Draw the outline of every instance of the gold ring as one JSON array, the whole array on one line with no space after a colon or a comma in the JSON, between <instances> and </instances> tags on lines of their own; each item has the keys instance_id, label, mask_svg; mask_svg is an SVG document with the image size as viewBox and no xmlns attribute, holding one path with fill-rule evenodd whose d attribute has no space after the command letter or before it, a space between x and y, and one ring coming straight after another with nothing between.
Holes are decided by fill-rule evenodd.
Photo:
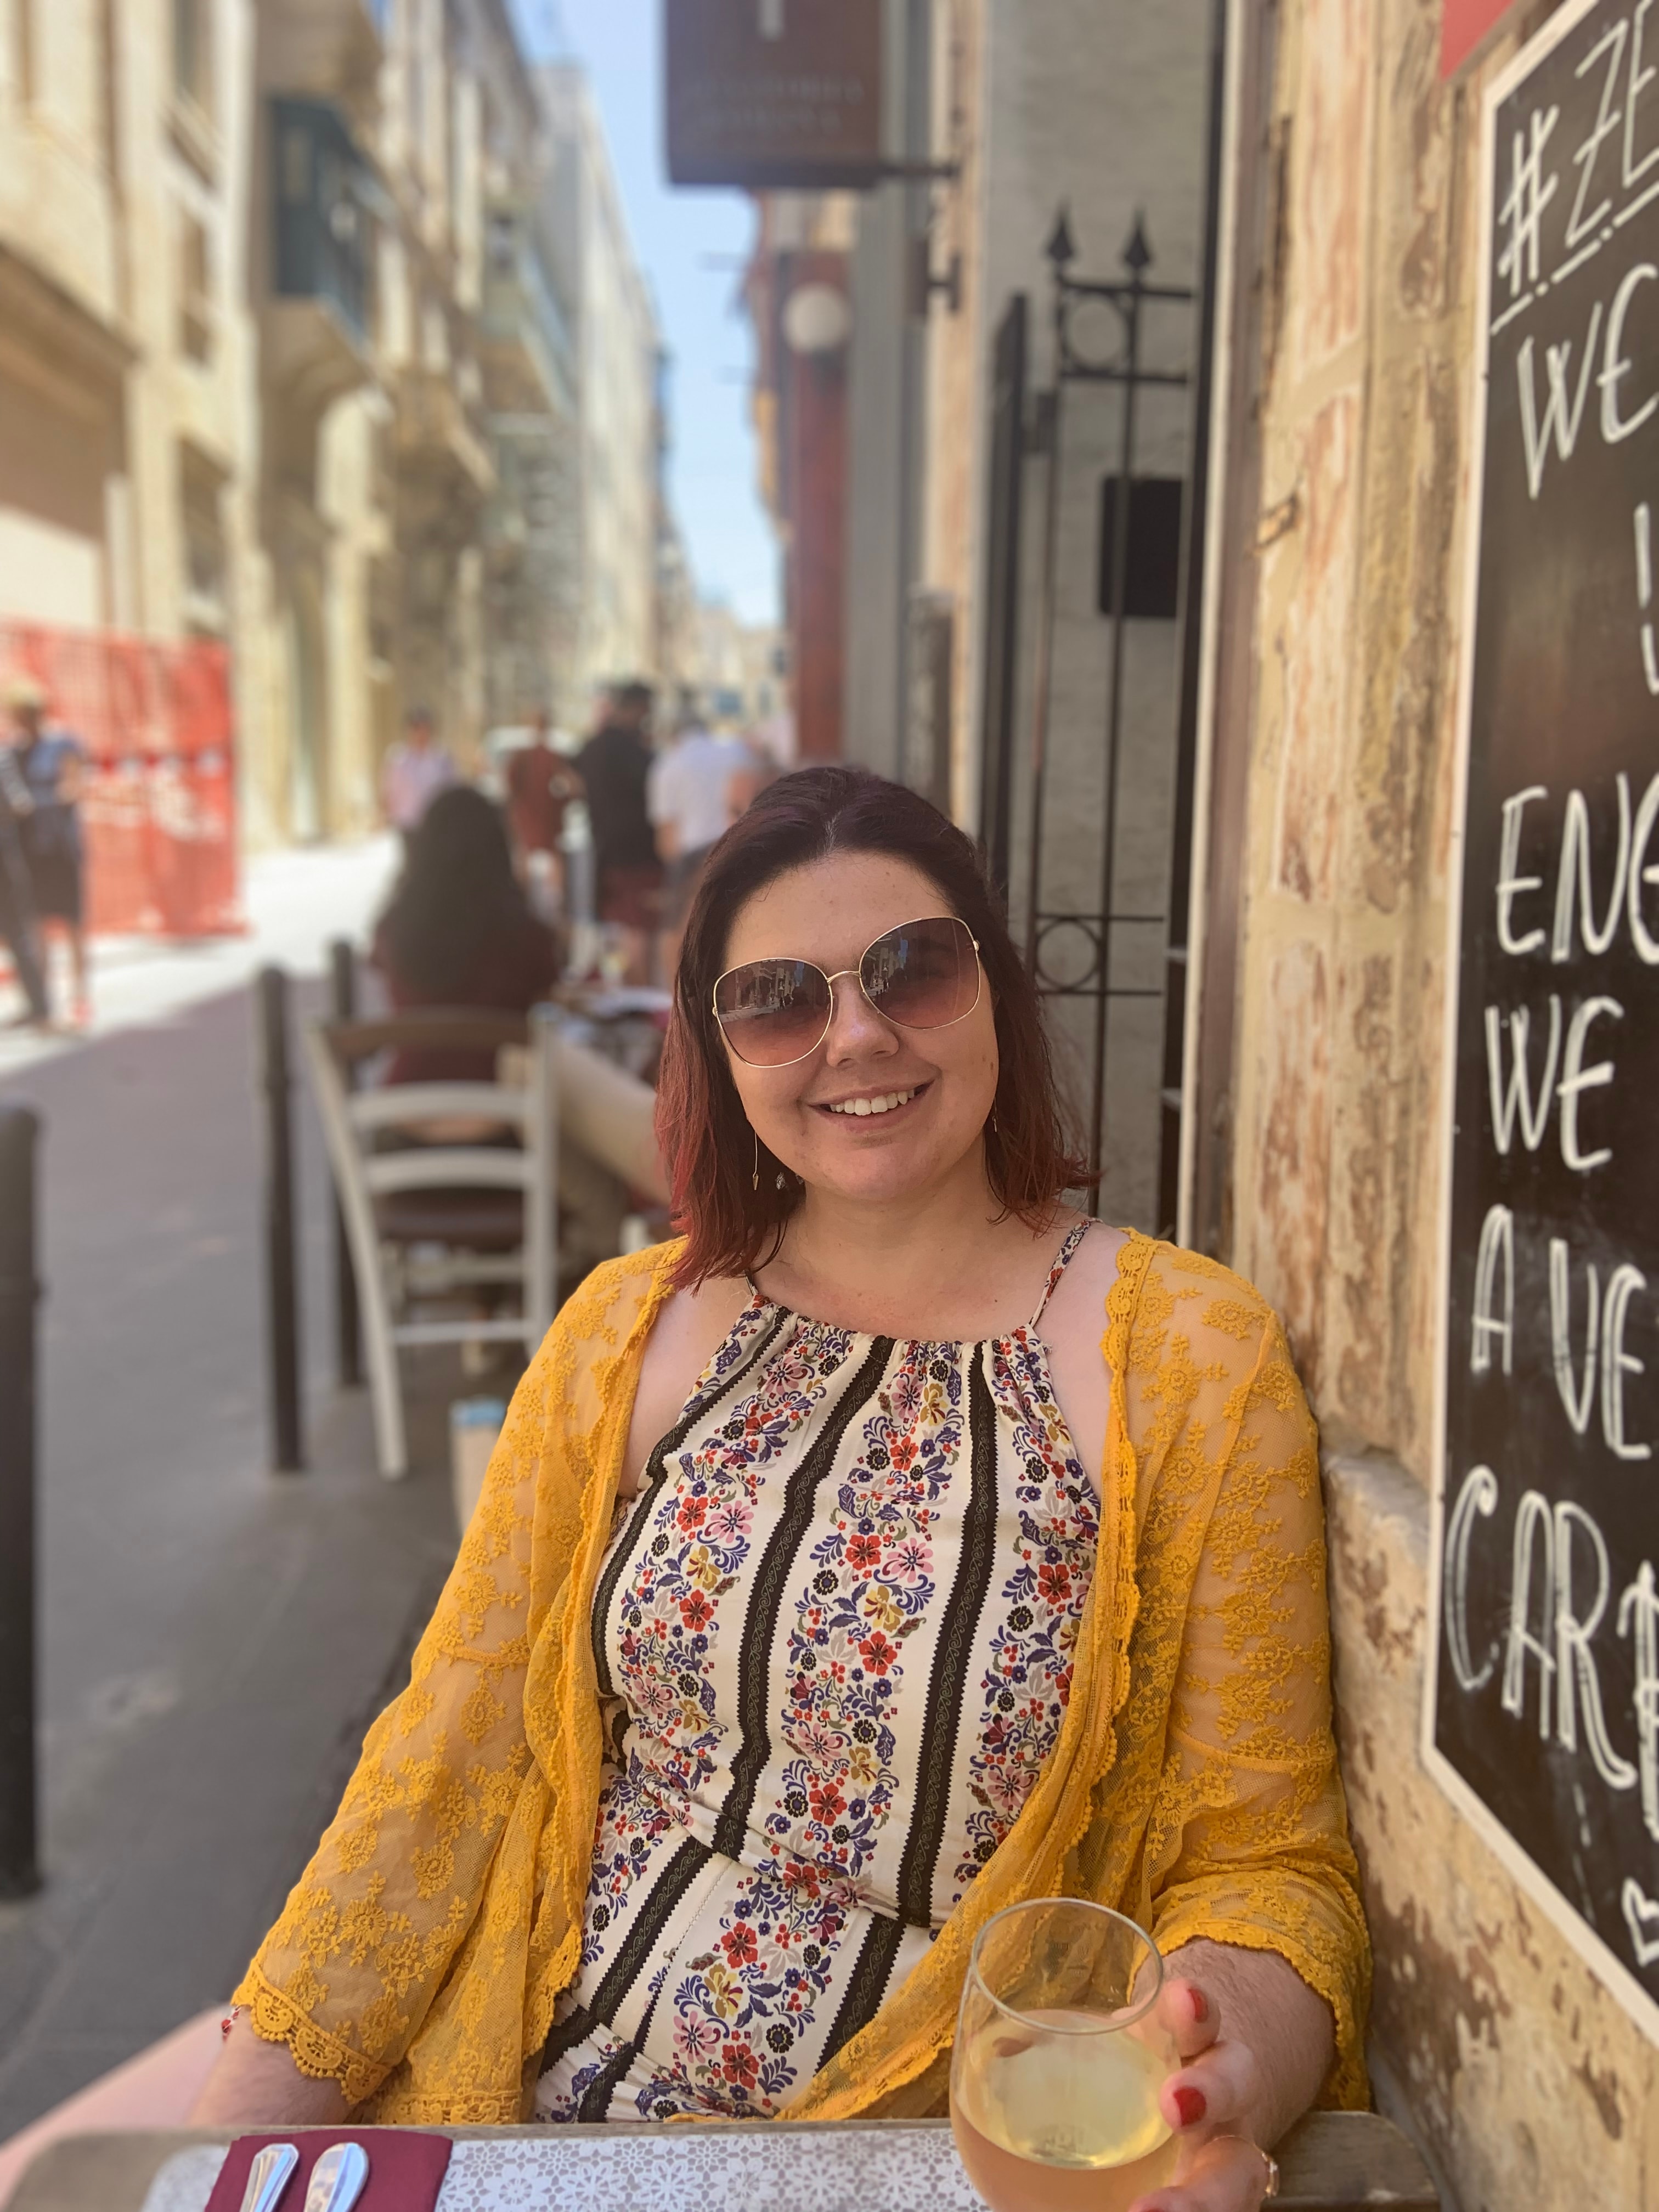
<instances>
[{"instance_id":1,"label":"gold ring","mask_svg":"<svg viewBox=\"0 0 1659 2212\"><path fill-rule=\"evenodd\" d=\"M1279 2166L1271 2154L1249 2138L1229 2134L1211 2137L1212 2142L1228 2141L1237 2142L1252 2149L1262 2160L1265 2170L1265 2183L1261 2202L1276 2198L1280 2193L1281 2179Z\"/></svg>"}]
</instances>

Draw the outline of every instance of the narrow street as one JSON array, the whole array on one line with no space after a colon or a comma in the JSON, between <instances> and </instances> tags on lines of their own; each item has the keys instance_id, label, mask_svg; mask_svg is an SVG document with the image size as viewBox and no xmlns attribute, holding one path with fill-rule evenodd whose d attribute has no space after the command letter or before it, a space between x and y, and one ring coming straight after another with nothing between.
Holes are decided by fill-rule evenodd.
<instances>
[{"instance_id":1,"label":"narrow street","mask_svg":"<svg viewBox=\"0 0 1659 2212\"><path fill-rule=\"evenodd\" d=\"M249 992L234 976L273 957L313 972L295 993L295 1019L320 1002L319 952L328 936L359 929L384 880L384 855L343 866L338 854L253 872L252 904L273 908L246 942L127 963L125 1026L0 1075L0 1096L35 1105L43 1120L40 1620L44 1891L27 1903L0 1906L0 2137L226 1994L327 1818L362 1730L394 1683L453 1553L444 1421L460 1382L449 1357L426 1355L411 1378L415 1473L399 1486L374 1474L367 1394L334 1390L330 1225L321 1139L301 1089L295 1089L309 1472L285 1478L268 1473L258 1178Z\"/></svg>"}]
</instances>

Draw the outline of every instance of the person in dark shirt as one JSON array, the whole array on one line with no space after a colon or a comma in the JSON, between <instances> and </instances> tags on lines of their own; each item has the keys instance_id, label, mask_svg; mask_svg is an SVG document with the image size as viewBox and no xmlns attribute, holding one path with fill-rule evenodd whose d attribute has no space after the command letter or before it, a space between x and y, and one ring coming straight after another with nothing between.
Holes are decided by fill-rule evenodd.
<instances>
[{"instance_id":1,"label":"person in dark shirt","mask_svg":"<svg viewBox=\"0 0 1659 2212\"><path fill-rule=\"evenodd\" d=\"M647 733L654 700L649 686L631 681L619 686L609 697L602 723L577 756L576 765L585 787L597 868L595 908L598 922L621 933L625 956L625 979L634 983L647 981L650 947L658 921L663 872L647 805L647 784L653 756Z\"/></svg>"},{"instance_id":2,"label":"person in dark shirt","mask_svg":"<svg viewBox=\"0 0 1659 2212\"><path fill-rule=\"evenodd\" d=\"M441 791L432 801L410 840L408 860L374 934L373 959L383 975L394 1011L428 1006L483 1008L523 1014L548 995L562 969L555 933L532 914L514 867L500 809L469 786ZM401 1051L388 1071L388 1082L495 1080L494 1054L447 1048Z\"/></svg>"},{"instance_id":3,"label":"person in dark shirt","mask_svg":"<svg viewBox=\"0 0 1659 2212\"><path fill-rule=\"evenodd\" d=\"M31 874L24 844L24 831L33 801L10 748L0 744L0 943L9 950L16 979L24 994L27 1012L21 1019L43 1028L49 1025L50 1012L45 968L40 953Z\"/></svg>"}]
</instances>

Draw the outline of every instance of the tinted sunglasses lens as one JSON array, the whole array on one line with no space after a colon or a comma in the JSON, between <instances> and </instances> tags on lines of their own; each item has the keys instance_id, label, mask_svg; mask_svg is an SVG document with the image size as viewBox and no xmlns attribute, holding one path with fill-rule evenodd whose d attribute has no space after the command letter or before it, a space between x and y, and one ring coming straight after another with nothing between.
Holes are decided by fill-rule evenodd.
<instances>
[{"instance_id":1,"label":"tinted sunglasses lens","mask_svg":"<svg viewBox=\"0 0 1659 2212\"><path fill-rule=\"evenodd\" d=\"M721 976L716 988L715 1010L726 1040L739 1058L753 1066L781 1066L804 1056L816 1046L828 1024L830 1002L828 981L821 970L810 963L778 959L750 963Z\"/></svg>"},{"instance_id":2,"label":"tinted sunglasses lens","mask_svg":"<svg viewBox=\"0 0 1659 2212\"><path fill-rule=\"evenodd\" d=\"M943 1027L963 1018L977 1002L980 980L978 961L970 932L961 920L941 916L903 925L875 941L864 956L860 975L866 996L884 1016L904 1026L920 1029Z\"/></svg>"}]
</instances>

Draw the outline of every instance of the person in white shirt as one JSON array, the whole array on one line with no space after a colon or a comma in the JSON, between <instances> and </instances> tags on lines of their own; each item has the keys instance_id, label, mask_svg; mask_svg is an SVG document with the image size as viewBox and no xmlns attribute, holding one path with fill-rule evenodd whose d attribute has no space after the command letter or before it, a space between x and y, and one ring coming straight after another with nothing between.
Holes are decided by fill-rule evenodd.
<instances>
[{"instance_id":1,"label":"person in white shirt","mask_svg":"<svg viewBox=\"0 0 1659 2212\"><path fill-rule=\"evenodd\" d=\"M658 852L666 866L660 972L671 988L687 913L708 853L736 817L737 781L751 764L749 750L738 738L708 731L693 713L684 715L672 744L653 762L647 782L647 805Z\"/></svg>"},{"instance_id":2,"label":"person in white shirt","mask_svg":"<svg viewBox=\"0 0 1659 2212\"><path fill-rule=\"evenodd\" d=\"M407 842L420 823L434 796L459 780L451 753L436 741L433 716L428 708L416 706L406 716L404 738L389 748L382 764L380 784L383 811L387 821Z\"/></svg>"}]
</instances>

